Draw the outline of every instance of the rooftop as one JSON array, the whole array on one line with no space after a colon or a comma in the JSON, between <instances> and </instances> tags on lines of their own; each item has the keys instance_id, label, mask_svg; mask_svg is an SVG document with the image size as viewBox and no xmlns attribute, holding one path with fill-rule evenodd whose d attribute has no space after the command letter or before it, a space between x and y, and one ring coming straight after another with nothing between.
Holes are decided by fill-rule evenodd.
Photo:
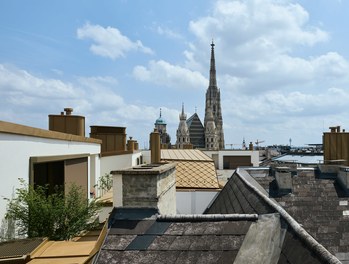
<instances>
[{"instance_id":1,"label":"rooftop","mask_svg":"<svg viewBox=\"0 0 349 264\"><path fill-rule=\"evenodd\" d=\"M312 199L305 197L309 197L308 192L313 188L310 184L308 187L302 187L302 182L294 182L300 189L304 188L308 191L302 192L306 195L299 198L290 194L289 197L290 204L294 205L293 210L285 204L279 203L271 198L265 187L269 186L269 182L264 180L263 187L244 170L237 170L232 176L220 193L208 208L205 213L214 214L220 213L225 214L240 213L251 214L256 213L260 215L275 213L279 213L283 225L287 229L282 246L279 263L340 263L338 259L332 255L337 253L324 241L327 240L339 245L341 244L340 239L344 239L348 224L348 221L341 227L337 230L331 230L332 220L331 222L332 214L337 215L338 204L333 212L330 204L326 204L326 196L320 193L326 190L318 188L312 191L313 197L318 196L317 200L322 200L324 208L319 210L319 204L315 205L311 203ZM319 218L316 225L320 236L316 237L311 231L311 227L317 218ZM336 197L335 193L330 190L328 197ZM333 235L337 231L337 240ZM258 181L264 178L256 178ZM295 212L299 212L298 218ZM344 237L339 239L343 233ZM281 205L286 205L284 209ZM347 243L342 240L342 244ZM306 219L311 221L302 221ZM343 256L336 255L342 258ZM328 233L329 230L332 234ZM310 208L313 208L313 212Z\"/></svg>"},{"instance_id":2,"label":"rooftop","mask_svg":"<svg viewBox=\"0 0 349 264\"><path fill-rule=\"evenodd\" d=\"M3 121L0 121L0 133L4 133L20 135L35 137L53 139L70 141L83 142L99 144L103 143L102 142L101 140L90 138L80 136L69 134L53 131L36 128L17 124L12 123Z\"/></svg>"},{"instance_id":3,"label":"rooftop","mask_svg":"<svg viewBox=\"0 0 349 264\"><path fill-rule=\"evenodd\" d=\"M274 177L255 178L268 192L268 196L274 199L299 223L320 243L332 253L341 259L349 261L349 198L338 184L335 179L322 179L314 176L314 173L303 171L292 177L292 192L282 195L278 193L277 185Z\"/></svg>"}]
</instances>

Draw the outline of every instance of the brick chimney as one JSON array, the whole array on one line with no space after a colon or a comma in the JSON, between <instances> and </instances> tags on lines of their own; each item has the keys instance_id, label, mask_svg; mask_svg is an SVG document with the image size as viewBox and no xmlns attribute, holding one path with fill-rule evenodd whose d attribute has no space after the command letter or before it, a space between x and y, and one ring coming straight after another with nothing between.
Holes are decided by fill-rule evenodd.
<instances>
[{"instance_id":1,"label":"brick chimney","mask_svg":"<svg viewBox=\"0 0 349 264\"><path fill-rule=\"evenodd\" d=\"M159 210L160 214L176 214L176 203L175 168L175 164L171 163L166 163L162 164L155 164L141 165L136 167L110 172L113 176L113 206L116 207L154 208Z\"/></svg>"}]
</instances>

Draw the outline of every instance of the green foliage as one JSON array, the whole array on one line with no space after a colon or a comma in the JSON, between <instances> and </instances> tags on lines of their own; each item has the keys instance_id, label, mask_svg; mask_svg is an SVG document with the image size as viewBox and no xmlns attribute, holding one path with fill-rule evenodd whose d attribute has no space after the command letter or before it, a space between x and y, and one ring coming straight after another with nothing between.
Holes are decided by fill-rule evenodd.
<instances>
[{"instance_id":1,"label":"green foliage","mask_svg":"<svg viewBox=\"0 0 349 264\"><path fill-rule=\"evenodd\" d=\"M113 180L112 175L106 173L105 175L100 177L99 180L99 188L100 188L104 191L108 191L112 188L113 184Z\"/></svg>"},{"instance_id":2,"label":"green foliage","mask_svg":"<svg viewBox=\"0 0 349 264\"><path fill-rule=\"evenodd\" d=\"M16 195L13 199L8 199L8 209L6 218L15 220L17 229L19 235L26 235L31 238L34 237L47 237L54 240L68 240L85 230L93 228L96 224L92 219L96 217L100 206L95 200L89 201L80 188L75 185L73 185L65 196L62 188L56 188L55 193L47 195L48 191L48 187L37 186L34 190L33 186L28 186L21 179L21 188L16 189Z\"/></svg>"}]
</instances>

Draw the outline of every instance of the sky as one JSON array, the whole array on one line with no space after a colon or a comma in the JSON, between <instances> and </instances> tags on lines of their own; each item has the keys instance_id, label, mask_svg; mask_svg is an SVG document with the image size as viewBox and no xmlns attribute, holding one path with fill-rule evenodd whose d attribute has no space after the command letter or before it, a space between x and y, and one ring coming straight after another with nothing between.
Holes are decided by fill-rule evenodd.
<instances>
[{"instance_id":1,"label":"sky","mask_svg":"<svg viewBox=\"0 0 349 264\"><path fill-rule=\"evenodd\" d=\"M89 126L97 125L126 127L127 136L131 136L138 141L141 148L148 147L149 137L161 109L173 144L175 144L180 112L183 103L188 117L197 111L202 122L204 118L205 92L208 86L211 41L214 40L218 88L220 88L226 148L239 148L244 138L248 142L265 141L260 145L289 144L300 146L312 143L322 143L322 133L330 127L339 125L346 130L349 126L348 112L349 92L349 50L348 45L349 25L349 1L331 0L303 1L289 0L179 0L175 1L137 0L51 0L2 0L0 4L0 120L48 129L48 114L58 114L66 107L72 107L75 115L86 116L86 136L90 131Z\"/></svg>"}]
</instances>

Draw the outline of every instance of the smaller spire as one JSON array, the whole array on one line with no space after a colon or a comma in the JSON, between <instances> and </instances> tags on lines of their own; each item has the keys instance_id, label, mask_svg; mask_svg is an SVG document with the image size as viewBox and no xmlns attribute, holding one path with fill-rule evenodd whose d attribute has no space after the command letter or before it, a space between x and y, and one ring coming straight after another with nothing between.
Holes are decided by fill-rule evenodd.
<instances>
[{"instance_id":1,"label":"smaller spire","mask_svg":"<svg viewBox=\"0 0 349 264\"><path fill-rule=\"evenodd\" d=\"M160 107L160 119L162 116L162 109Z\"/></svg>"},{"instance_id":2,"label":"smaller spire","mask_svg":"<svg viewBox=\"0 0 349 264\"><path fill-rule=\"evenodd\" d=\"M187 116L184 111L184 103L182 103L182 111L180 115L179 114L180 120L186 120Z\"/></svg>"}]
</instances>

